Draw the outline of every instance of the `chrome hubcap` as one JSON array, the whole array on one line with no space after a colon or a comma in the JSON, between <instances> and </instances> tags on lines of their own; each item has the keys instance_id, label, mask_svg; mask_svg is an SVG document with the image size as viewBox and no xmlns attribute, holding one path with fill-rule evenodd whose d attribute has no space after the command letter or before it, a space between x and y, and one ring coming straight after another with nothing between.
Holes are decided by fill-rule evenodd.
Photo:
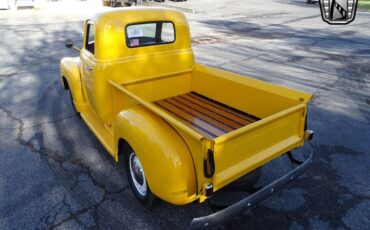
<instances>
[{"instance_id":1,"label":"chrome hubcap","mask_svg":"<svg viewBox=\"0 0 370 230\"><path fill-rule=\"evenodd\" d=\"M145 177L143 169L139 159L138 158L134 152L133 151L130 155L129 160L129 164L131 177L133 181L135 187L137 191L140 195L145 196L147 192L147 186Z\"/></svg>"}]
</instances>

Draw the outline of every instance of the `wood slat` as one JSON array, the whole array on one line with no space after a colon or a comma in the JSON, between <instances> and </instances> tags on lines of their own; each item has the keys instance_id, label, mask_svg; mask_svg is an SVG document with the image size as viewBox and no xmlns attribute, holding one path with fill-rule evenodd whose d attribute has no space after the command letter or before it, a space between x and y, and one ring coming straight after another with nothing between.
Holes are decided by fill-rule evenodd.
<instances>
[{"instance_id":1,"label":"wood slat","mask_svg":"<svg viewBox=\"0 0 370 230\"><path fill-rule=\"evenodd\" d=\"M233 129L237 129L242 127L244 126L243 124L228 118L217 113L211 110L205 108L184 98L180 95L180 96L173 97L182 104L188 107L192 107L195 110L207 116L224 124Z\"/></svg>"},{"instance_id":2,"label":"wood slat","mask_svg":"<svg viewBox=\"0 0 370 230\"><path fill-rule=\"evenodd\" d=\"M208 101L204 101L195 97L190 96L189 94L182 95L183 98L185 98L195 104L214 112L232 121L235 121L243 125L243 126L247 125L251 123L250 121L242 118L233 114L234 113L229 113L228 111L223 108L219 108L216 106L212 104L208 103Z\"/></svg>"},{"instance_id":3,"label":"wood slat","mask_svg":"<svg viewBox=\"0 0 370 230\"><path fill-rule=\"evenodd\" d=\"M231 108L215 101L210 100L193 92L156 101L154 104L175 115L189 124L194 129L206 136L214 138L222 135L259 120L254 117L240 111Z\"/></svg>"},{"instance_id":4,"label":"wood slat","mask_svg":"<svg viewBox=\"0 0 370 230\"><path fill-rule=\"evenodd\" d=\"M170 103L174 106L180 109L182 109L186 111L189 114L200 119L217 128L222 129L225 133L228 132L235 130L235 129L226 125L221 122L210 117L198 111L191 107L187 106L176 100L176 96L172 98L166 99L165 101Z\"/></svg>"},{"instance_id":5,"label":"wood slat","mask_svg":"<svg viewBox=\"0 0 370 230\"><path fill-rule=\"evenodd\" d=\"M173 106L169 103L163 100L159 101L154 102L164 109L174 114L184 120L188 123L195 129L202 133L208 135L206 136L216 137L225 134L225 131L220 130L216 128L204 121L187 113L183 110L177 108Z\"/></svg>"},{"instance_id":6,"label":"wood slat","mask_svg":"<svg viewBox=\"0 0 370 230\"><path fill-rule=\"evenodd\" d=\"M244 120L250 123L252 123L256 121L258 119L255 119L247 115L240 111L237 112L231 109L227 108L227 106L221 105L217 103L219 102L214 102L211 100L203 97L193 92L189 92L191 93L186 94L210 105L227 113L231 114Z\"/></svg>"}]
</instances>

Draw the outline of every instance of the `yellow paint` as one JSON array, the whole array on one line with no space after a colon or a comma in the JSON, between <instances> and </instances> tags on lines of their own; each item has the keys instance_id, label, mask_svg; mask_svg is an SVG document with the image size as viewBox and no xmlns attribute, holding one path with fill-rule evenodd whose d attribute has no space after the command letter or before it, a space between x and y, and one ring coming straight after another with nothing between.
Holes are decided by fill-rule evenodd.
<instances>
[{"instance_id":1,"label":"yellow paint","mask_svg":"<svg viewBox=\"0 0 370 230\"><path fill-rule=\"evenodd\" d=\"M119 113L114 129L117 143L121 138L127 141L134 150L142 163L151 191L162 199L168 202L179 205L188 203L192 201L196 198L196 177L190 153L186 146L186 144L173 128L166 122L141 105L137 105Z\"/></svg>"},{"instance_id":2,"label":"yellow paint","mask_svg":"<svg viewBox=\"0 0 370 230\"><path fill-rule=\"evenodd\" d=\"M87 110L80 114L82 118L86 123L99 140L112 156L115 157L114 152L114 139L113 132L102 123L96 117L91 110Z\"/></svg>"},{"instance_id":3,"label":"yellow paint","mask_svg":"<svg viewBox=\"0 0 370 230\"><path fill-rule=\"evenodd\" d=\"M216 191L234 180L273 159L289 150L303 145L305 134L304 129L307 107L312 95L207 66L196 64L190 42L189 26L184 15L178 11L158 8L133 8L106 11L95 15L86 23L93 23L95 30L95 54L91 54L83 45L79 58L62 58L61 65L61 76L65 78L73 95L73 101L86 123L116 161L122 158L118 144L125 140L133 148L142 163L151 190L157 197L174 204L185 204L198 199L201 203L206 199L203 187L208 183L213 183ZM193 91L260 118L257 122L213 139L204 136L193 129L185 122L151 103L157 100L186 93ZM125 38L125 27L132 22L172 21L175 26L176 38L175 43L133 48L127 48ZM205 178L203 168L203 162L207 157L207 149L212 149L215 155L216 171L213 178Z\"/></svg>"},{"instance_id":4,"label":"yellow paint","mask_svg":"<svg viewBox=\"0 0 370 230\"><path fill-rule=\"evenodd\" d=\"M81 84L80 71L81 61L79 57L74 57L76 58L63 58L61 61L60 66L61 74L67 82L70 90L73 97L73 101L77 110L77 111L81 111L85 108L87 108L84 97L82 93Z\"/></svg>"}]
</instances>

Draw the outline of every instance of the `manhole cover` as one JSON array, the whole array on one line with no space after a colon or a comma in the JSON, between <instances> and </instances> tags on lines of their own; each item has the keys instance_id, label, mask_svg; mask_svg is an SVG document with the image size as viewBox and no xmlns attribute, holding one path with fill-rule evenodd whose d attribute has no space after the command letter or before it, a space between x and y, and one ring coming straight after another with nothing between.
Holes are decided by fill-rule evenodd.
<instances>
[{"instance_id":1,"label":"manhole cover","mask_svg":"<svg viewBox=\"0 0 370 230\"><path fill-rule=\"evenodd\" d=\"M212 37L197 37L192 39L192 43L197 45L200 44L204 45L205 44L209 44L222 43L222 40L220 38Z\"/></svg>"}]
</instances>

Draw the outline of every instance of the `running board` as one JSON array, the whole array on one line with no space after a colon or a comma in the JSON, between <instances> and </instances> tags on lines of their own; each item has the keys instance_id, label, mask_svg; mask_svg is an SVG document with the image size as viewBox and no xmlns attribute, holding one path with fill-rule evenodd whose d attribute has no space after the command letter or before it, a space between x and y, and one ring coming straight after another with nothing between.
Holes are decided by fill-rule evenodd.
<instances>
[{"instance_id":1,"label":"running board","mask_svg":"<svg viewBox=\"0 0 370 230\"><path fill-rule=\"evenodd\" d=\"M114 139L113 134L95 115L90 109L89 109L82 112L81 111L81 116L82 118L90 129L110 154L114 157Z\"/></svg>"}]
</instances>

